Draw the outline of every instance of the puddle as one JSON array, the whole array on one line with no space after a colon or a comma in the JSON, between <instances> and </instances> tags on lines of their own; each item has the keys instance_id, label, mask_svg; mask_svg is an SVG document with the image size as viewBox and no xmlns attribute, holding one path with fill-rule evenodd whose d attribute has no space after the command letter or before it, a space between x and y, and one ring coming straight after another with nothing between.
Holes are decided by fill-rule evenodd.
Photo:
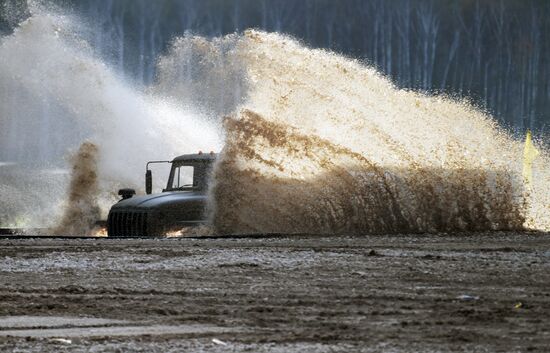
<instances>
[{"instance_id":1,"label":"puddle","mask_svg":"<svg viewBox=\"0 0 550 353\"><path fill-rule=\"evenodd\" d=\"M43 338L66 337L64 338L87 337L104 337L127 336L180 334L188 335L234 332L239 330L210 325L141 325L127 321L114 320L97 318L65 317L16 316L10 317L0 317L0 337L22 337Z\"/></svg>"},{"instance_id":2,"label":"puddle","mask_svg":"<svg viewBox=\"0 0 550 353\"><path fill-rule=\"evenodd\" d=\"M66 317L44 316L11 316L7 317L0 317L0 329L3 330L7 329L36 328L74 327L104 326L111 325L129 324L130 322L126 321L98 318L76 317Z\"/></svg>"}]
</instances>

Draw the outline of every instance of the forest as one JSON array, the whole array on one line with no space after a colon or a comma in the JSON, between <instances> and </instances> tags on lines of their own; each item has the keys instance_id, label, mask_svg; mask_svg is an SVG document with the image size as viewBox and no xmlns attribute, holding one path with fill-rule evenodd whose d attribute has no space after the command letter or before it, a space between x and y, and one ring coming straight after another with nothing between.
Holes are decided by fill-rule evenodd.
<instances>
[{"instance_id":1,"label":"forest","mask_svg":"<svg viewBox=\"0 0 550 353\"><path fill-rule=\"evenodd\" d=\"M550 128L550 65L546 59L550 54L550 1L538 0L235 0L50 0L50 4L82 18L88 30L88 38L95 50L122 73L137 83L146 85L154 81L156 61L175 37L188 33L213 37L253 28L286 33L315 48L326 48L375 66L399 87L435 94L445 94L459 99L465 98L495 116L501 124L517 132L532 129L541 134L546 134ZM0 31L7 34L28 14L24 0L3 0L0 10Z\"/></svg>"}]
</instances>

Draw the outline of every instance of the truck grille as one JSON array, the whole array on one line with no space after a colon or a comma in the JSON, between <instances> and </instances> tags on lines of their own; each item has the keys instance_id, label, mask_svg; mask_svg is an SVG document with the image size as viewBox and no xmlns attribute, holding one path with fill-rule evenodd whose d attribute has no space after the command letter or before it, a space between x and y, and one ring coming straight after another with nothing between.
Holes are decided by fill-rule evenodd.
<instances>
[{"instance_id":1,"label":"truck grille","mask_svg":"<svg viewBox=\"0 0 550 353\"><path fill-rule=\"evenodd\" d=\"M115 212L110 213L108 217L108 236L147 236L147 213L143 212Z\"/></svg>"}]
</instances>

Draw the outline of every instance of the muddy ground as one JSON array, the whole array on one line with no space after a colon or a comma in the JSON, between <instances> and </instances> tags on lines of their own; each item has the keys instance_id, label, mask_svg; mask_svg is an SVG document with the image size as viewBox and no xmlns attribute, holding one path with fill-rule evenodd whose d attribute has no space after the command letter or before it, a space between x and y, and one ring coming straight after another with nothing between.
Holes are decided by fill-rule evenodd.
<instances>
[{"instance_id":1,"label":"muddy ground","mask_svg":"<svg viewBox=\"0 0 550 353\"><path fill-rule=\"evenodd\" d=\"M546 234L489 233L464 235L421 235L341 237L280 237L249 239L0 239L0 351L27 352L336 352L370 351L415 352L550 351L550 236Z\"/></svg>"}]
</instances>

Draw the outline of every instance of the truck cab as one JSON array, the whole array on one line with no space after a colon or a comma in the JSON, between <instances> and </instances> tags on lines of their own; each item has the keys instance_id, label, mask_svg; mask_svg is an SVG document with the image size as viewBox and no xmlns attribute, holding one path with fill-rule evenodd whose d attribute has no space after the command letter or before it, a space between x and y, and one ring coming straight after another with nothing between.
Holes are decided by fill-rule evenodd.
<instances>
[{"instance_id":1,"label":"truck cab","mask_svg":"<svg viewBox=\"0 0 550 353\"><path fill-rule=\"evenodd\" d=\"M136 197L134 189L120 189L119 194L123 198L110 208L107 224L108 237L130 237L163 236L170 232L178 231L184 228L200 225L206 222L205 212L207 199L208 184L212 168L216 158L216 153L202 153L188 154L180 156L170 161L153 161L147 163L146 172L146 195ZM154 163L172 163L166 187L161 193L152 194L152 173L148 166Z\"/></svg>"}]
</instances>

